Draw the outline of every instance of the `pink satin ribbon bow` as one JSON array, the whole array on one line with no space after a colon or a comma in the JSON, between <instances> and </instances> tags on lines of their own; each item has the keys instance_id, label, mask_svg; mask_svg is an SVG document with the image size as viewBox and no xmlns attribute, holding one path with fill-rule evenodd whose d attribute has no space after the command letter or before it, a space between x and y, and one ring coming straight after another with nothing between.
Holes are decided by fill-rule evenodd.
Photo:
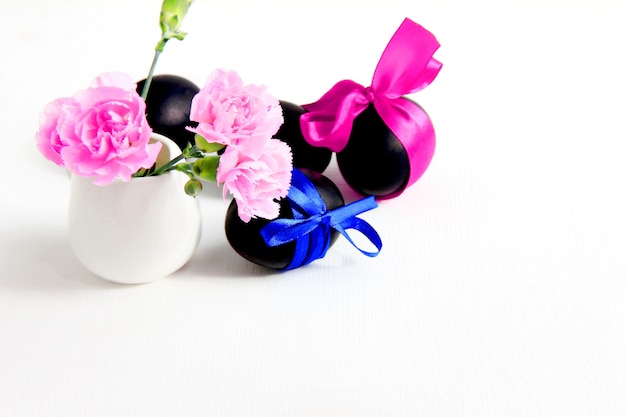
<instances>
[{"instance_id":1,"label":"pink satin ribbon bow","mask_svg":"<svg viewBox=\"0 0 626 417\"><path fill-rule=\"evenodd\" d=\"M351 80L340 81L316 102L303 106L308 112L302 115L300 119L301 129L305 139L313 146L328 148L335 152L341 151L348 142L354 119L372 103L382 119L403 145L408 154L411 168L407 186L412 184L423 174L430 162L434 153L435 135L431 120L421 107L402 96L419 91L429 85L437 75L442 65L432 56L440 46L434 35L410 19L406 18L390 40L381 57L374 73L371 87L365 87Z\"/></svg>"}]
</instances>

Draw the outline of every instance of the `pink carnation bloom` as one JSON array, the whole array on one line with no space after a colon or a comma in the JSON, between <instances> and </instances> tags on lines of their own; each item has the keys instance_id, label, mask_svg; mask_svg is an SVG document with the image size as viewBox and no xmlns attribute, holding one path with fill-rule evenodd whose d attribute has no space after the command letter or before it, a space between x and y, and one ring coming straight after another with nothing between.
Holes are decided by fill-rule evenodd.
<instances>
[{"instance_id":1,"label":"pink carnation bloom","mask_svg":"<svg viewBox=\"0 0 626 417\"><path fill-rule=\"evenodd\" d=\"M40 127L35 137L37 146L41 153L49 160L60 166L65 166L61 156L61 149L67 145L67 140L61 137L59 132L64 129L65 124L71 122L75 116L80 110L79 104L72 98L59 98L46 105L43 112L40 116Z\"/></svg>"},{"instance_id":2,"label":"pink carnation bloom","mask_svg":"<svg viewBox=\"0 0 626 417\"><path fill-rule=\"evenodd\" d=\"M290 187L292 166L292 156L290 147L276 138L268 140L253 140L245 142L238 146L228 146L221 156L217 171L217 182L224 185L223 193L230 192L237 202L239 217L245 222L249 222L251 218L259 217L271 220L279 216L279 204L276 200L284 198L287 194Z\"/></svg>"},{"instance_id":3,"label":"pink carnation bloom","mask_svg":"<svg viewBox=\"0 0 626 417\"><path fill-rule=\"evenodd\" d=\"M90 87L79 91L71 98L58 100L52 103L44 110L40 130L37 135L38 147L47 158L80 176L95 177L93 183L97 185L107 185L118 177L123 181L129 181L132 175L142 168L149 168L154 164L161 148L161 143L148 144L152 131L145 117L145 103L136 92L136 86L129 75L118 73L106 73L95 79Z\"/></svg>"},{"instance_id":4,"label":"pink carnation bloom","mask_svg":"<svg viewBox=\"0 0 626 417\"><path fill-rule=\"evenodd\" d=\"M207 141L219 143L225 145L236 145L249 138L256 135L263 135L269 138L275 134L283 122L282 110L277 99L266 92L266 88L262 86L250 85L245 85L236 72L217 69L211 74L205 85L193 99L190 112L190 120L198 122L198 127L189 129L204 137Z\"/></svg>"}]
</instances>

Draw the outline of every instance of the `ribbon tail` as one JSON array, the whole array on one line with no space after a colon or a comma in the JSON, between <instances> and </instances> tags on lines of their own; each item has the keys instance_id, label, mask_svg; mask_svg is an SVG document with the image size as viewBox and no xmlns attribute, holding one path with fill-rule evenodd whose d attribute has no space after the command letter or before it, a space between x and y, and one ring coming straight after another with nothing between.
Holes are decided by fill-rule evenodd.
<instances>
[{"instance_id":1,"label":"ribbon tail","mask_svg":"<svg viewBox=\"0 0 626 417\"><path fill-rule=\"evenodd\" d=\"M428 63L421 72L420 75L415 82L416 87L410 92L413 93L421 90L428 86L437 76L442 67L443 64L434 58L431 58Z\"/></svg>"},{"instance_id":2,"label":"ribbon tail","mask_svg":"<svg viewBox=\"0 0 626 417\"><path fill-rule=\"evenodd\" d=\"M382 242L380 237L373 227L363 220L355 216L375 208L378 206L374 196L371 196L355 201L345 206L338 208L331 212L331 219L330 226L339 232L356 248L362 253L370 257L377 256L382 248ZM377 248L377 252L369 252L360 248L349 235L345 230L354 229L362 234Z\"/></svg>"},{"instance_id":3,"label":"ribbon tail","mask_svg":"<svg viewBox=\"0 0 626 417\"><path fill-rule=\"evenodd\" d=\"M440 45L434 35L420 25L406 18L392 37L384 51L376 67L372 81L372 89L378 94L383 94L389 97L398 97L418 91L429 85L437 75L443 64L432 57Z\"/></svg>"},{"instance_id":4,"label":"ribbon tail","mask_svg":"<svg viewBox=\"0 0 626 417\"><path fill-rule=\"evenodd\" d=\"M374 209L378 206L374 196L369 196L337 208L330 212L330 226L333 227L336 225L341 224L347 220L367 211Z\"/></svg>"},{"instance_id":5,"label":"ribbon tail","mask_svg":"<svg viewBox=\"0 0 626 417\"><path fill-rule=\"evenodd\" d=\"M382 241L379 235L371 225L362 219L354 217L341 224L335 225L335 229L339 232L358 250L363 254L369 257L376 257L382 249ZM352 229L356 230L366 237L376 248L378 250L371 252L363 249L357 245L346 231Z\"/></svg>"},{"instance_id":6,"label":"ribbon tail","mask_svg":"<svg viewBox=\"0 0 626 417\"><path fill-rule=\"evenodd\" d=\"M327 148L337 153L346 146L350 133L352 125L339 122L335 113L325 112L306 113L301 116L300 121L301 130L304 138L311 145L317 147L322 147Z\"/></svg>"},{"instance_id":7,"label":"ribbon tail","mask_svg":"<svg viewBox=\"0 0 626 417\"><path fill-rule=\"evenodd\" d=\"M350 136L353 120L368 106L367 95L367 90L356 82L349 80L344 80L336 84L316 102L302 106L308 111L300 117L300 125L302 133L306 141L313 146L320 147L325 147L335 152L341 151L346 145Z\"/></svg>"},{"instance_id":8,"label":"ribbon tail","mask_svg":"<svg viewBox=\"0 0 626 417\"><path fill-rule=\"evenodd\" d=\"M364 87L357 83L351 80L343 80L338 82L319 99L315 102L302 105L303 108L309 112L314 112L323 111L337 106L339 101L345 96L350 94L356 90L363 89Z\"/></svg>"}]
</instances>

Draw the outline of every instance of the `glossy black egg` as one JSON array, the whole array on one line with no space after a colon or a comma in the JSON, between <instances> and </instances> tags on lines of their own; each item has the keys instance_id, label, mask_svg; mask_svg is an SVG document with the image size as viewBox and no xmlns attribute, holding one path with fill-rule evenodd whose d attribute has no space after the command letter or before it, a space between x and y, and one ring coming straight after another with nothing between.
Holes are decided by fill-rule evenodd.
<instances>
[{"instance_id":1,"label":"glossy black egg","mask_svg":"<svg viewBox=\"0 0 626 417\"><path fill-rule=\"evenodd\" d=\"M161 134L171 139L183 150L189 143L195 144L194 133L187 130L186 126L194 126L198 124L189 120L192 99L199 91L199 87L192 82L180 76L163 74L154 76L151 83L146 100L146 117L154 132ZM137 90L140 95L146 79L137 82Z\"/></svg>"},{"instance_id":2,"label":"glossy black egg","mask_svg":"<svg viewBox=\"0 0 626 417\"><path fill-rule=\"evenodd\" d=\"M305 140L300 127L300 116L306 112L304 108L296 104L281 100L280 102L283 112L284 122L274 137L279 139L291 146L293 157L293 163L295 167L306 169L321 173L328 167L332 156L332 151L326 148L312 146Z\"/></svg>"},{"instance_id":3,"label":"glossy black egg","mask_svg":"<svg viewBox=\"0 0 626 417\"><path fill-rule=\"evenodd\" d=\"M344 149L337 153L337 164L342 175L348 185L362 195L372 195L383 198L396 194L405 188L409 180L410 168L409 158L406 150L394 133L390 130L381 118L371 103L364 112L355 118L348 143Z\"/></svg>"},{"instance_id":4,"label":"glossy black egg","mask_svg":"<svg viewBox=\"0 0 626 417\"><path fill-rule=\"evenodd\" d=\"M268 246L262 238L260 230L271 221L263 219L251 219L248 223L242 222L237 213L237 205L234 199L228 207L225 219L225 231L227 239L232 248L241 256L249 261L259 265L274 269L283 269L290 265L295 253L296 242L291 242L275 247ZM321 174L306 170L302 170L316 187L328 210L334 209L344 205L345 203L340 191L331 180ZM287 199L282 199L280 203L280 218L294 218ZM339 235L334 229L331 233L331 246L337 239Z\"/></svg>"}]
</instances>

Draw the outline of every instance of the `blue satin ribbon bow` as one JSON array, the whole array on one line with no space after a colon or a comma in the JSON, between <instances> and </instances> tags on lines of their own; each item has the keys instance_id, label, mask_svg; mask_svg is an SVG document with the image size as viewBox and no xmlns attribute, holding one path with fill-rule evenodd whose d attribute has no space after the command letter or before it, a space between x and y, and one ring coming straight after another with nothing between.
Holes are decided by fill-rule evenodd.
<instances>
[{"instance_id":1,"label":"blue satin ribbon bow","mask_svg":"<svg viewBox=\"0 0 626 417\"><path fill-rule=\"evenodd\" d=\"M272 247L295 241L296 248L293 260L284 270L294 269L324 257L330 245L332 229L338 231L356 248L365 255L371 257L377 256L382 248L381 238L373 227L363 220L355 216L378 206L372 195L332 210L327 210L326 206L315 187L301 171L293 169L292 182L287 198L290 204L294 218L280 218L272 221L261 229L261 234L267 245ZM347 233L351 228L363 234L378 250L372 252L366 251L360 248Z\"/></svg>"}]
</instances>

